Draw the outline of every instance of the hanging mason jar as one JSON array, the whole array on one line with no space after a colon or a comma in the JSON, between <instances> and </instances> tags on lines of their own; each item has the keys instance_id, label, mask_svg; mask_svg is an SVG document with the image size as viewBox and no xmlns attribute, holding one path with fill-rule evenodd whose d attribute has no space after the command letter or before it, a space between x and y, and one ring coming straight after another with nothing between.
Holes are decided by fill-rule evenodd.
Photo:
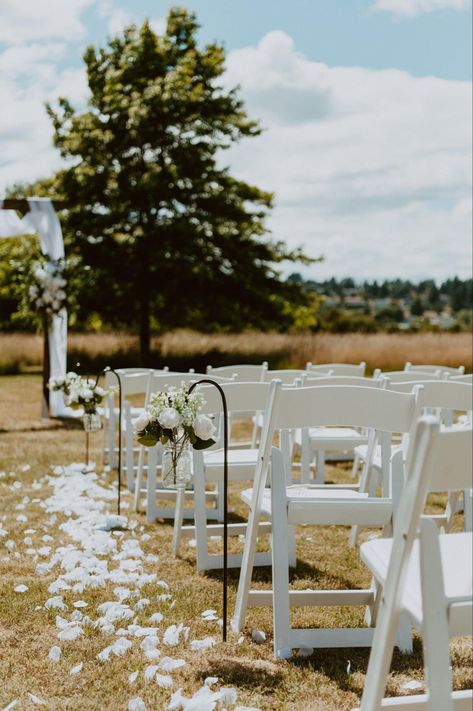
<instances>
[{"instance_id":1,"label":"hanging mason jar","mask_svg":"<svg viewBox=\"0 0 473 711\"><path fill-rule=\"evenodd\" d=\"M162 468L162 482L164 487L169 488L175 488L184 487L191 481L193 472L193 465L192 448L190 444L178 445L169 442L163 447Z\"/></svg>"},{"instance_id":2,"label":"hanging mason jar","mask_svg":"<svg viewBox=\"0 0 473 711\"><path fill-rule=\"evenodd\" d=\"M89 413L86 412L83 416L83 424L85 432L96 432L100 430L102 426L100 415L97 412Z\"/></svg>"}]
</instances>

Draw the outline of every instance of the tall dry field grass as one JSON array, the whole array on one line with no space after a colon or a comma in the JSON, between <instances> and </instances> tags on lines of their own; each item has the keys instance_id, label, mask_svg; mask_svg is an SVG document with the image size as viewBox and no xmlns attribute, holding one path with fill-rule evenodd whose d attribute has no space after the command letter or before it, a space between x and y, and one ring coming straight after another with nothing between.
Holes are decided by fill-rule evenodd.
<instances>
[{"instance_id":1,"label":"tall dry field grass","mask_svg":"<svg viewBox=\"0 0 473 711\"><path fill-rule=\"evenodd\" d=\"M447 366L465 365L468 371L472 371L473 341L469 333L374 334L303 334L297 335L273 333L251 332L236 334L204 334L180 329L152 339L152 365L168 365L172 368L195 368L202 371L207 364L219 365L268 360L271 367L305 367L307 360L314 363L333 362L366 362L369 371L377 367L387 370L402 368L407 360L416 363L434 363ZM116 367L139 364L138 340L135 336L122 333L104 333L88 334L72 333L68 339L69 368L79 360L85 368L100 368L108 363ZM34 334L0 334L0 373L16 373L40 369L42 360L42 337Z\"/></svg>"}]
</instances>

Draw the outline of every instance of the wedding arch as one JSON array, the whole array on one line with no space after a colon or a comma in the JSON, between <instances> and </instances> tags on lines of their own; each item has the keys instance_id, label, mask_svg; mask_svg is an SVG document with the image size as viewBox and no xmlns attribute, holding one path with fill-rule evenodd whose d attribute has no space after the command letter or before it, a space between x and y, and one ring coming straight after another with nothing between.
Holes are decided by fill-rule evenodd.
<instances>
[{"instance_id":1,"label":"wedding arch","mask_svg":"<svg viewBox=\"0 0 473 711\"><path fill-rule=\"evenodd\" d=\"M0 199L0 238L14 237L29 234L38 234L42 253L52 261L64 259L64 242L60 223L54 207L64 207L63 203L52 201L48 198L40 198L34 197L25 199ZM44 335L45 343L45 361L43 365L43 416L63 416L69 412L64 403L62 392L49 392L46 386L49 376L56 377L64 377L66 373L67 359L67 308L63 308L51 317L47 331Z\"/></svg>"}]
</instances>

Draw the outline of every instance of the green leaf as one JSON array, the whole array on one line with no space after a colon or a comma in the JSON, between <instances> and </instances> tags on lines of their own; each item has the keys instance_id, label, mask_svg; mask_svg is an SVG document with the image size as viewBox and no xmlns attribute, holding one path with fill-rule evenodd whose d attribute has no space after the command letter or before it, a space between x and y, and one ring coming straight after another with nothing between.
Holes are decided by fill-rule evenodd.
<instances>
[{"instance_id":1,"label":"green leaf","mask_svg":"<svg viewBox=\"0 0 473 711\"><path fill-rule=\"evenodd\" d=\"M149 447L155 446L156 445L158 440L157 439L155 435L148 434L144 434L144 435L138 437L138 442L143 445Z\"/></svg>"},{"instance_id":2,"label":"green leaf","mask_svg":"<svg viewBox=\"0 0 473 711\"><path fill-rule=\"evenodd\" d=\"M196 439L195 443L191 443L193 444L193 448L197 450L203 450L208 448L215 444L215 440L211 439L207 440L203 440L196 437Z\"/></svg>"}]
</instances>

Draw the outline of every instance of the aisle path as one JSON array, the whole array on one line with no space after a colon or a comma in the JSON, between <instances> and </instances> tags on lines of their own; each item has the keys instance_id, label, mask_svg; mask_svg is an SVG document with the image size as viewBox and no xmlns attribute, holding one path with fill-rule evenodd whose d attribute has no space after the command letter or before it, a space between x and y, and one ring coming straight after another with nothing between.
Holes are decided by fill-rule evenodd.
<instances>
[{"instance_id":1,"label":"aisle path","mask_svg":"<svg viewBox=\"0 0 473 711\"><path fill-rule=\"evenodd\" d=\"M114 681L129 689L128 711L162 709L190 711L254 711L252 707L237 706L237 689L223 686L217 677L208 677L197 691L190 692L178 687L175 678L188 662L190 655L201 654L220 643L221 625L215 610L196 611L196 622L209 624L209 635L196 639L190 627L181 622L168 624L180 616L169 584L159 577L159 556L145 553L140 544L151 539L136 520L124 518L126 531L108 530L117 521L112 512L115 508L116 488L107 485L91 467L85 474L81 463L55 468L54 473L32 484L34 490L50 485L52 492L45 500L24 498L17 508L0 521L0 536L7 550L7 558L34 557L38 579L51 579L42 604L35 607L35 613L43 615L45 610L55 614L56 642L46 651L51 675L81 676L93 664L96 675L116 657L129 657L129 664L121 667L124 677ZM42 530L25 528L23 541L15 541L8 533L8 519L28 523L27 509L34 506L43 509ZM33 689L25 689L23 696L9 701L2 711L40 706L58 708L57 699L50 702ZM163 691L163 706L147 705L141 697L133 693L133 687L156 683ZM83 649L79 642L96 636L103 637L103 647L92 659L86 654L78 661L76 648ZM14 595L28 596L30 592L27 580L13 588ZM92 599L105 588L113 593L110 598L97 605ZM22 484L19 480L12 485L20 494ZM64 666L67 658L75 658L72 665Z\"/></svg>"}]
</instances>

